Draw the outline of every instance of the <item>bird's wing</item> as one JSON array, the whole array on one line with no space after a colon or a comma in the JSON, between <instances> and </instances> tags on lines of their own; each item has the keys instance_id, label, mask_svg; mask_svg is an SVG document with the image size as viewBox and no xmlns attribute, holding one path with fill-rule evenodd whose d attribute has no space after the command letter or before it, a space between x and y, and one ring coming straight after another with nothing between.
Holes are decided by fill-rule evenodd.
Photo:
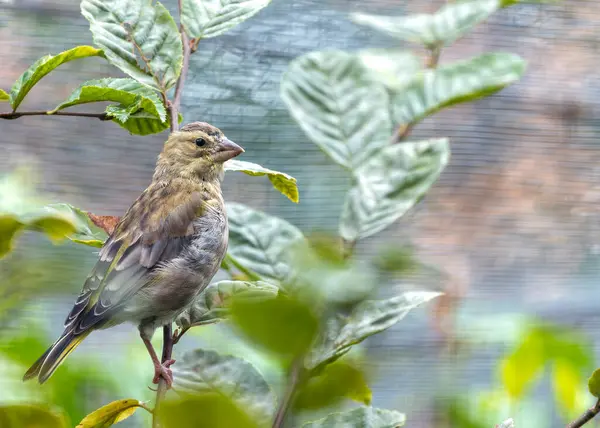
<instances>
[{"instance_id":1,"label":"bird's wing","mask_svg":"<svg viewBox=\"0 0 600 428\"><path fill-rule=\"evenodd\" d=\"M149 280L149 274L155 266L176 258L191 239L194 233L193 220L202 214L205 203L201 193L197 191L175 190L161 186L148 187L136 201L121 220L100 251L99 260L89 275L77 300L65 322L65 329L70 329L77 335L104 321Z\"/></svg>"}]
</instances>

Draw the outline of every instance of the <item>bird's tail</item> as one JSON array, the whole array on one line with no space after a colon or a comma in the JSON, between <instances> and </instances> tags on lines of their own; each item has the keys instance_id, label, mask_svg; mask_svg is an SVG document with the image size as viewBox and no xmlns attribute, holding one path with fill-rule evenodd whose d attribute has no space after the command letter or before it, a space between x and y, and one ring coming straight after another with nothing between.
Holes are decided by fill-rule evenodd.
<instances>
[{"instance_id":1,"label":"bird's tail","mask_svg":"<svg viewBox=\"0 0 600 428\"><path fill-rule=\"evenodd\" d=\"M91 331L84 332L76 336L70 331L66 331L61 336L29 369L25 374L23 378L24 382L37 376L40 384L44 383L54 372L63 361L87 336Z\"/></svg>"}]
</instances>

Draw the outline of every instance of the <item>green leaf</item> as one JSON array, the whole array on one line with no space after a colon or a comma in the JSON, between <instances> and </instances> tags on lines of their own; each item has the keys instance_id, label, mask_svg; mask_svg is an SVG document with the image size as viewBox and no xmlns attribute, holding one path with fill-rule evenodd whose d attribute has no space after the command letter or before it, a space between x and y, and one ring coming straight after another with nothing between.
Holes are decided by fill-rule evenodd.
<instances>
[{"instance_id":1,"label":"green leaf","mask_svg":"<svg viewBox=\"0 0 600 428\"><path fill-rule=\"evenodd\" d=\"M338 361L326 367L324 371L317 376L311 378L298 392L294 404L294 408L300 410L317 410L334 404L345 398L348 398L364 404L369 405L372 399L372 393L368 385L364 374L360 369L342 361Z\"/></svg>"},{"instance_id":2,"label":"green leaf","mask_svg":"<svg viewBox=\"0 0 600 428\"><path fill-rule=\"evenodd\" d=\"M159 408L157 413L161 428L259 428L259 424L255 421L242 409L226 396L213 394L199 394L197 395L185 395L182 399L176 400L168 400L162 403Z\"/></svg>"},{"instance_id":3,"label":"green leaf","mask_svg":"<svg viewBox=\"0 0 600 428\"><path fill-rule=\"evenodd\" d=\"M155 91L132 79L126 78L119 79L113 78L107 78L98 80L92 80L84 83L71 94L68 99L57 106L51 113L76 105L94 102L103 102L107 101L120 103L118 106L108 106L105 111L118 124L132 133L139 135L146 135L161 132L169 127L165 107Z\"/></svg>"},{"instance_id":4,"label":"green leaf","mask_svg":"<svg viewBox=\"0 0 600 428\"><path fill-rule=\"evenodd\" d=\"M183 47L177 25L165 7L159 2L155 3L151 0L82 0L81 5L82 14L89 22L95 44L103 48L107 59L121 70L141 83L153 87L162 91L174 86L181 71L183 58Z\"/></svg>"},{"instance_id":5,"label":"green leaf","mask_svg":"<svg viewBox=\"0 0 600 428\"><path fill-rule=\"evenodd\" d=\"M13 242L18 233L25 225L12 215L0 215L0 258L4 257L7 254L12 250L13 246Z\"/></svg>"},{"instance_id":6,"label":"green leaf","mask_svg":"<svg viewBox=\"0 0 600 428\"><path fill-rule=\"evenodd\" d=\"M330 308L341 306L345 308L364 300L372 294L378 282L378 278L371 266L362 260L345 258L340 244L339 236L331 237L323 235L317 237L313 235L308 238L308 246L305 241L294 247L293 256L294 275L292 283L286 285L286 290L308 301L321 305L326 304Z\"/></svg>"},{"instance_id":7,"label":"green leaf","mask_svg":"<svg viewBox=\"0 0 600 428\"><path fill-rule=\"evenodd\" d=\"M415 42L429 47L449 45L472 30L478 24L486 19L497 10L502 7L501 0L474 0L449 3L443 7L435 14L418 14L406 16L380 16L357 13L350 16L357 23L362 24L401 40Z\"/></svg>"},{"instance_id":8,"label":"green leaf","mask_svg":"<svg viewBox=\"0 0 600 428\"><path fill-rule=\"evenodd\" d=\"M60 53L54 56L47 55L39 59L22 74L12 86L10 94L10 103L15 111L27 94L33 87L38 82L45 76L53 70L62 64L76 59L93 56L104 56L103 51L90 46L79 46Z\"/></svg>"},{"instance_id":9,"label":"green leaf","mask_svg":"<svg viewBox=\"0 0 600 428\"><path fill-rule=\"evenodd\" d=\"M591 376L588 381L588 388L590 393L594 396L600 398L600 369L596 369Z\"/></svg>"},{"instance_id":10,"label":"green leaf","mask_svg":"<svg viewBox=\"0 0 600 428\"><path fill-rule=\"evenodd\" d=\"M369 407L362 407L341 413L333 413L324 418L304 424L302 428L395 428L403 426L405 422L405 415L396 411L390 410L380 409Z\"/></svg>"},{"instance_id":11,"label":"green leaf","mask_svg":"<svg viewBox=\"0 0 600 428\"><path fill-rule=\"evenodd\" d=\"M193 326L205 325L221 321L229 315L229 305L233 296L242 295L246 298L257 297L265 298L270 296L275 297L278 292L278 288L268 283L260 281L256 282L240 281L232 281L227 280L210 284L194 301L192 305L181 314L176 320L177 325L182 328L189 328Z\"/></svg>"},{"instance_id":12,"label":"green leaf","mask_svg":"<svg viewBox=\"0 0 600 428\"><path fill-rule=\"evenodd\" d=\"M269 4L271 0L183 0L181 20L184 26L186 31L191 38L200 39L212 38L221 34L248 19L254 15Z\"/></svg>"},{"instance_id":13,"label":"green leaf","mask_svg":"<svg viewBox=\"0 0 600 428\"><path fill-rule=\"evenodd\" d=\"M299 194L296 179L287 174L272 170L251 162L241 161L232 159L224 163L224 167L225 171L240 171L252 176L262 176L267 175L273 186L292 201L298 203L299 201Z\"/></svg>"},{"instance_id":14,"label":"green leaf","mask_svg":"<svg viewBox=\"0 0 600 428\"><path fill-rule=\"evenodd\" d=\"M49 215L35 213L35 217L30 219L25 226L25 229L44 232L52 241L59 242L76 232L76 228L73 220L59 214L55 214L48 210Z\"/></svg>"},{"instance_id":15,"label":"green leaf","mask_svg":"<svg viewBox=\"0 0 600 428\"><path fill-rule=\"evenodd\" d=\"M275 284L288 282L292 274L292 267L290 263L291 247L304 239L302 233L294 226L284 220L250 208L242 204L228 203L227 208L229 223L229 245L228 249L229 255L246 268L255 273L265 280Z\"/></svg>"},{"instance_id":16,"label":"green leaf","mask_svg":"<svg viewBox=\"0 0 600 428\"><path fill-rule=\"evenodd\" d=\"M358 171L356 184L348 192L342 212L340 223L340 233L343 238L351 242L374 234L384 229L403 215L421 199L438 178L449 159L449 148L447 139L434 139L426 141L401 143L385 147L377 153Z\"/></svg>"},{"instance_id":17,"label":"green leaf","mask_svg":"<svg viewBox=\"0 0 600 428\"><path fill-rule=\"evenodd\" d=\"M425 291L413 291L385 300L368 300L356 306L348 317L340 314L328 320L325 331L312 351L307 362L309 367L317 371L325 365L334 361L349 351L352 345L359 343L368 337L384 330L395 324L405 317L409 311L441 295L441 293Z\"/></svg>"},{"instance_id":18,"label":"green leaf","mask_svg":"<svg viewBox=\"0 0 600 428\"><path fill-rule=\"evenodd\" d=\"M75 232L66 237L73 242L99 248L102 247L108 236L104 230L98 227L91 221L86 212L69 204L63 203L49 205L46 209L64 214L71 219L72 223L75 227Z\"/></svg>"},{"instance_id":19,"label":"green leaf","mask_svg":"<svg viewBox=\"0 0 600 428\"><path fill-rule=\"evenodd\" d=\"M232 300L231 311L231 320L240 332L252 342L282 358L285 362L289 362L294 358L307 352L313 341L318 330L319 324L315 315L307 303L279 294L276 298L255 300L250 300L237 297Z\"/></svg>"},{"instance_id":20,"label":"green leaf","mask_svg":"<svg viewBox=\"0 0 600 428\"><path fill-rule=\"evenodd\" d=\"M221 355L214 351L198 349L187 353L183 357L173 368L174 376L174 388L179 392L198 394L217 394L224 395L256 420L265 422L269 420L274 412L275 406L275 398L271 392L270 387L257 370L249 363L243 359L228 355Z\"/></svg>"},{"instance_id":21,"label":"green leaf","mask_svg":"<svg viewBox=\"0 0 600 428\"><path fill-rule=\"evenodd\" d=\"M434 70L426 70L415 77L413 81L400 91L394 92L391 96L391 106L394 123L401 124L415 123L443 108L464 102L475 100L492 94L515 82L523 75L526 65L525 61L516 55L508 53L489 53L467 60L444 66Z\"/></svg>"},{"instance_id":22,"label":"green leaf","mask_svg":"<svg viewBox=\"0 0 600 428\"><path fill-rule=\"evenodd\" d=\"M28 172L23 170L5 176L0 179L0 257L5 256L11 249L15 237L21 230L30 230L44 233L53 241L59 241L71 235L77 230L76 219L69 215L55 210L50 207L44 207L41 201L35 194Z\"/></svg>"},{"instance_id":23,"label":"green leaf","mask_svg":"<svg viewBox=\"0 0 600 428\"><path fill-rule=\"evenodd\" d=\"M363 61L358 56L340 51L331 50L310 53L293 60L281 81L281 95L291 114L309 138L337 163L351 170L357 169L382 147L388 144L392 131L392 125L389 115L389 106L388 95L383 85L373 81L373 73L363 66Z\"/></svg>"},{"instance_id":24,"label":"green leaf","mask_svg":"<svg viewBox=\"0 0 600 428\"><path fill-rule=\"evenodd\" d=\"M114 121L134 135L148 135L160 133L170 128L170 121L168 118L166 122L162 122L153 115L144 111L138 111L130 115L124 123L120 121L115 117ZM117 106L108 106L106 112L109 116L113 116L113 112L122 113L123 109L119 111ZM182 117L179 113L180 124Z\"/></svg>"},{"instance_id":25,"label":"green leaf","mask_svg":"<svg viewBox=\"0 0 600 428\"><path fill-rule=\"evenodd\" d=\"M140 110L141 106L141 97L137 97L133 103L129 105L120 104L118 105L110 105L106 107L105 111L108 116L112 117L122 124L126 123L129 118L135 113Z\"/></svg>"},{"instance_id":26,"label":"green leaf","mask_svg":"<svg viewBox=\"0 0 600 428\"><path fill-rule=\"evenodd\" d=\"M132 416L139 407L143 405L139 400L133 399L120 399L112 402L96 410L89 414L78 424L76 428L107 428Z\"/></svg>"},{"instance_id":27,"label":"green leaf","mask_svg":"<svg viewBox=\"0 0 600 428\"><path fill-rule=\"evenodd\" d=\"M387 87L394 90L400 90L410 82L414 78L414 74L422 69L421 62L412 52L408 51L393 49L365 49L356 52L357 58L368 73L366 77L371 79L373 82L382 84Z\"/></svg>"},{"instance_id":28,"label":"green leaf","mask_svg":"<svg viewBox=\"0 0 600 428\"><path fill-rule=\"evenodd\" d=\"M0 406L0 427L5 428L67 428L67 423L63 415L59 415L44 407L25 404L19 404L17 405L6 405Z\"/></svg>"},{"instance_id":29,"label":"green leaf","mask_svg":"<svg viewBox=\"0 0 600 428\"><path fill-rule=\"evenodd\" d=\"M0 90L0 102L9 101L10 98L8 93L1 89Z\"/></svg>"}]
</instances>

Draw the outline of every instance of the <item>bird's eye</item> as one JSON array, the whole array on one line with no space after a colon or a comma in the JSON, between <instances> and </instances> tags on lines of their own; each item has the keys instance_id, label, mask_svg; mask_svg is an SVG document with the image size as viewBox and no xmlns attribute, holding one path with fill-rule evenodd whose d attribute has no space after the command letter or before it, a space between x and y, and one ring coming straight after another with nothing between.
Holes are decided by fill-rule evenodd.
<instances>
[{"instance_id":1,"label":"bird's eye","mask_svg":"<svg viewBox=\"0 0 600 428\"><path fill-rule=\"evenodd\" d=\"M195 140L195 144L199 147L205 146L206 142L203 138L199 138Z\"/></svg>"}]
</instances>

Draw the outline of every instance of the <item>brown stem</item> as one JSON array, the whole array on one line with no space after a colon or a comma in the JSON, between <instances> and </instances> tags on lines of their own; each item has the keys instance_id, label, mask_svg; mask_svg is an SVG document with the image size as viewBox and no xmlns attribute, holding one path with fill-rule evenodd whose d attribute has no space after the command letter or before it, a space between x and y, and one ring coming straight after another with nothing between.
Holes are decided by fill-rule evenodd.
<instances>
[{"instance_id":1,"label":"brown stem","mask_svg":"<svg viewBox=\"0 0 600 428\"><path fill-rule=\"evenodd\" d=\"M27 111L25 112L12 112L0 113L0 119L6 119L10 120L19 118L23 116L64 116L85 117L96 118L102 120L110 120L106 113L93 113L71 112L59 111L51 113L47 111Z\"/></svg>"},{"instance_id":2,"label":"brown stem","mask_svg":"<svg viewBox=\"0 0 600 428\"><path fill-rule=\"evenodd\" d=\"M183 47L183 60L182 69L176 85L173 101L168 106L170 116L171 128L171 132L179 130L178 110L179 111L183 89L189 66L189 59L191 52L191 47L189 38L186 33L183 25L180 25L180 31ZM182 1L180 0L178 2L180 18L181 23L181 19Z\"/></svg>"},{"instance_id":3,"label":"brown stem","mask_svg":"<svg viewBox=\"0 0 600 428\"><path fill-rule=\"evenodd\" d=\"M412 122L407 124L403 124L397 127L391 139L391 144L396 144L401 142L405 140L411 132L417 122ZM425 67L431 69L435 69L438 65L441 53L441 46L437 45L429 46L429 54L427 58L425 63Z\"/></svg>"},{"instance_id":4,"label":"brown stem","mask_svg":"<svg viewBox=\"0 0 600 428\"><path fill-rule=\"evenodd\" d=\"M567 425L567 428L576 428L580 427L584 425L595 417L600 411L600 398L593 407L585 411L579 418Z\"/></svg>"},{"instance_id":5,"label":"brown stem","mask_svg":"<svg viewBox=\"0 0 600 428\"><path fill-rule=\"evenodd\" d=\"M169 324L163 327L163 347L161 361L163 363L171 359L174 342L173 337L172 326L169 322ZM155 404L153 417L152 428L160 428L159 422L157 416L158 410L161 402L164 398L166 394L167 390L167 384L164 378L161 377L158 385Z\"/></svg>"},{"instance_id":6,"label":"brown stem","mask_svg":"<svg viewBox=\"0 0 600 428\"><path fill-rule=\"evenodd\" d=\"M304 358L303 356L296 359L291 365L288 383L284 395L279 404L272 426L272 428L282 428L288 411L293 401L295 395L300 384L303 380L304 374Z\"/></svg>"}]
</instances>

